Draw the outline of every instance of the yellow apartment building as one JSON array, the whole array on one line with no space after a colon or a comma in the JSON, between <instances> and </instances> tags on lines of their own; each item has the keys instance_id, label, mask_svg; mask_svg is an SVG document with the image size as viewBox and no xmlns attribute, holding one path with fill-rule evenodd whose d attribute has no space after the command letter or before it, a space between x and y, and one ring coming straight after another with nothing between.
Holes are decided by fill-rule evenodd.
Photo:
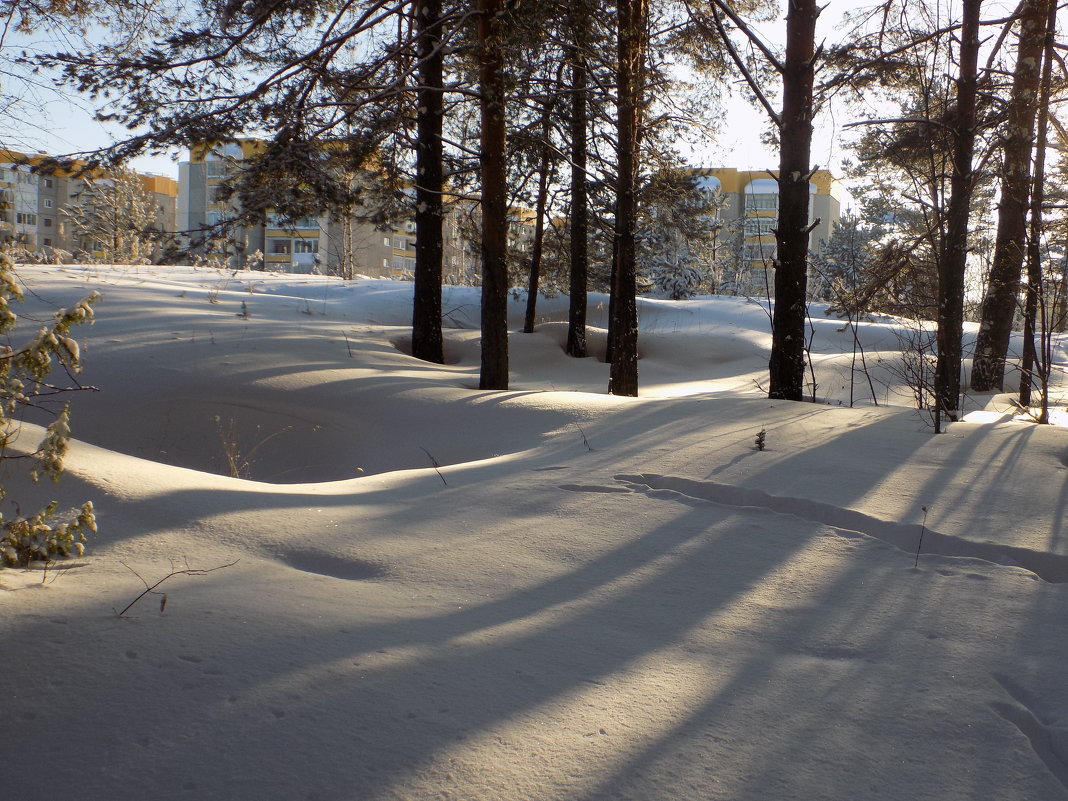
<instances>
[{"instance_id":1,"label":"yellow apartment building","mask_svg":"<svg viewBox=\"0 0 1068 801\"><path fill-rule=\"evenodd\" d=\"M87 176L97 180L106 179L106 173L98 170L85 173L85 163L76 161L63 169L38 170L53 159L44 153L26 154L15 151L0 149L0 243L14 242L26 251L48 257L58 257L57 251L65 251L72 254L81 251L92 252L92 243L80 240L67 221L63 211L77 203ZM166 176L137 173L142 185L152 196L156 213L154 227L163 234L171 234L175 231L178 182Z\"/></svg>"},{"instance_id":2,"label":"yellow apartment building","mask_svg":"<svg viewBox=\"0 0 1068 801\"><path fill-rule=\"evenodd\" d=\"M763 267L770 266L776 255L775 228L778 222L778 192L777 171L759 170L740 170L733 168L700 168L693 171L698 187L710 195L717 190L721 193L722 207L718 213L725 227L733 226L741 229L739 261L743 266L747 265L754 272L753 285L763 285ZM810 223L816 223L810 236L810 249L818 252L823 243L829 239L834 226L840 219L843 190L839 181L828 170L816 170L810 180Z\"/></svg>"}]
</instances>

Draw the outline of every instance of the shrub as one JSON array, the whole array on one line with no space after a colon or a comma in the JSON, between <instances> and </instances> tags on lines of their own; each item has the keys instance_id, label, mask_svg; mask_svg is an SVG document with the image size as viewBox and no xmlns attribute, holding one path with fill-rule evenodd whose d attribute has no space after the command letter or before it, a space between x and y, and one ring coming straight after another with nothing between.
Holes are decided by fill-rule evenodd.
<instances>
[{"instance_id":1,"label":"shrub","mask_svg":"<svg viewBox=\"0 0 1068 801\"><path fill-rule=\"evenodd\" d=\"M63 461L71 434L69 404L65 404L47 427L45 436L33 452L25 455L11 452L10 447L18 437L22 415L30 408L41 408L39 398L68 392L82 388L78 386L57 387L47 381L54 367L61 366L70 377L81 370L80 349L69 333L74 325L93 321L92 306L100 297L94 292L70 308L57 310L51 321L25 342L0 344L0 462L28 459L29 475L35 483L44 475L57 482L64 470ZM35 514L23 517L17 510L9 520L0 511L0 566L24 566L30 562L82 554L87 534L97 532L92 502L87 502L78 510L72 510L68 519L56 522L57 503L53 502ZM11 305L22 300L23 294L14 274L14 263L10 252L0 251L0 335L10 338L18 318ZM0 483L0 499L7 499L7 487Z\"/></svg>"}]
</instances>

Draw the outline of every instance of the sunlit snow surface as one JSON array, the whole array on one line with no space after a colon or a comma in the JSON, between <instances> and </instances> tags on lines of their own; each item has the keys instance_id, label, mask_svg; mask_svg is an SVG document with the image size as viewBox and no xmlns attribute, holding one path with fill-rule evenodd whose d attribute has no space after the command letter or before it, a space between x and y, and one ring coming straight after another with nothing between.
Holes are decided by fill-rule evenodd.
<instances>
[{"instance_id":1,"label":"sunlit snow surface","mask_svg":"<svg viewBox=\"0 0 1068 801\"><path fill-rule=\"evenodd\" d=\"M609 397L604 352L607 300L591 295L590 359L565 356L567 297L540 299L536 333L518 334L526 298L511 299L511 389L479 392L478 290L445 288L446 365L430 365L409 357L411 284L169 267L21 267L30 300L20 312L26 325L96 289L103 294L94 326L79 330L90 390L75 395L68 474L59 485L31 487L13 473L7 488L26 512L36 500L95 501L101 530L85 557L42 570L0 572L0 673L4 678L1 798L20 801L157 799L568 801L898 799L1068 800L1068 637L1068 430L1025 422L1008 395L968 396L965 419L936 437L899 373L899 335L909 324L888 319L849 324L813 308L816 404L767 401L768 318L764 305L742 299L642 300L639 399ZM176 575L146 598L121 619L114 613L170 571L230 565L203 576ZM229 477L227 453L251 480ZM1054 350L1061 369L1068 360L1062 339Z\"/></svg>"}]
</instances>

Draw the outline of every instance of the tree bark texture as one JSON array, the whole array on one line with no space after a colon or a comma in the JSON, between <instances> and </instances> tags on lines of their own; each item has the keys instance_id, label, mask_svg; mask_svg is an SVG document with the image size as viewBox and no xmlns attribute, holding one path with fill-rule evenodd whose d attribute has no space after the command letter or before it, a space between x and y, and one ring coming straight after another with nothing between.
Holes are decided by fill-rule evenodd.
<instances>
[{"instance_id":1,"label":"tree bark texture","mask_svg":"<svg viewBox=\"0 0 1068 801\"><path fill-rule=\"evenodd\" d=\"M1020 7L1020 33L1005 130L1000 201L998 205L998 223L993 261L981 312L980 325L975 347L971 385L975 391L984 392L1003 388L1006 357L1019 295L1021 271L1026 247L1026 219L1030 186L1030 166L1034 140L1042 57L1049 0L1024 0Z\"/></svg>"},{"instance_id":2,"label":"tree bark texture","mask_svg":"<svg viewBox=\"0 0 1068 801\"><path fill-rule=\"evenodd\" d=\"M442 0L416 0L417 54L419 60L417 100L416 183L415 191L416 261L414 280L412 351L414 357L436 363L444 362L442 326L443 194L444 182L442 128L443 124L443 60L441 48Z\"/></svg>"},{"instance_id":3,"label":"tree bark texture","mask_svg":"<svg viewBox=\"0 0 1068 801\"><path fill-rule=\"evenodd\" d=\"M587 356L587 343L588 241L588 204L587 181L588 153L586 137L588 128L587 116L588 80L585 56L585 38L583 34L586 19L582 9L577 9L574 0L571 4L572 47L568 52L571 86L571 103L569 123L571 168L570 190L571 194L569 230L570 235L569 272L569 322L566 351L569 356L583 358Z\"/></svg>"},{"instance_id":4,"label":"tree bark texture","mask_svg":"<svg viewBox=\"0 0 1068 801\"><path fill-rule=\"evenodd\" d=\"M786 49L783 70L783 108L780 126L779 209L776 237L778 251L775 266L771 356L769 363L769 398L802 401L805 371L805 339L809 212L810 155L813 125L813 94L816 23L820 10L815 0L788 0Z\"/></svg>"},{"instance_id":5,"label":"tree bark texture","mask_svg":"<svg viewBox=\"0 0 1068 801\"><path fill-rule=\"evenodd\" d=\"M1031 405L1034 373L1037 362L1043 395L1039 423L1048 423L1048 391L1049 363L1043 348L1042 358L1038 358L1034 337L1041 329L1038 323L1040 310L1042 314L1042 326L1050 323L1045 317L1045 304L1040 304L1040 295L1044 295L1041 250L1045 173L1049 104L1052 88L1052 67L1055 56L1056 14L1056 2L1048 2L1037 112L1034 169L1030 202L1030 213L1027 249L1027 289L1026 293L1023 349L1021 360L1020 404L1026 408Z\"/></svg>"},{"instance_id":6,"label":"tree bark texture","mask_svg":"<svg viewBox=\"0 0 1068 801\"><path fill-rule=\"evenodd\" d=\"M638 329L636 291L636 254L635 233L637 213L636 189L639 158L639 137L644 66L644 41L648 0L619 0L617 31L617 105L617 191L615 237L617 248L615 281L612 290L612 359L610 369L609 394L625 396L638 396Z\"/></svg>"},{"instance_id":7,"label":"tree bark texture","mask_svg":"<svg viewBox=\"0 0 1068 801\"><path fill-rule=\"evenodd\" d=\"M974 151L981 0L965 0L960 38L960 72L957 83L957 117L953 131L953 170L947 214L945 239L942 244L938 286L937 355L935 373L935 401L939 418L943 412L954 419L959 408L964 307L964 284L968 245L968 228L970 204L974 183L972 161Z\"/></svg>"},{"instance_id":8,"label":"tree bark texture","mask_svg":"<svg viewBox=\"0 0 1068 801\"><path fill-rule=\"evenodd\" d=\"M478 0L478 24L481 132L480 137L482 240L481 360L480 389L507 389L509 379L507 313L507 245L506 120L502 33L503 0Z\"/></svg>"}]
</instances>

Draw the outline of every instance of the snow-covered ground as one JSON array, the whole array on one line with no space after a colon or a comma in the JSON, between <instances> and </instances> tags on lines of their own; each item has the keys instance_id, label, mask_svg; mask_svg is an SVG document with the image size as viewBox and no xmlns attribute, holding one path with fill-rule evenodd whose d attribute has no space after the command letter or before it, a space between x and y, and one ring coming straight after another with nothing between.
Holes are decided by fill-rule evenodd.
<instances>
[{"instance_id":1,"label":"snow-covered ground","mask_svg":"<svg viewBox=\"0 0 1068 801\"><path fill-rule=\"evenodd\" d=\"M564 356L566 298L543 299L537 332L511 335L512 390L478 391L478 291L446 288L448 365L430 365L407 356L411 284L157 267L20 267L32 295L24 319L99 289L96 324L78 331L93 391L75 395L68 474L59 485L35 488L9 477L10 495L28 509L35 499L94 500L100 528L86 555L47 572L0 570L0 797L6 801L245 800L683 801L1068 799L1068 429L1016 421L1006 395L969 398L970 417L935 437L896 372L899 324L863 322L858 331L880 405L853 364L853 332L834 317L813 320L818 404L768 401L762 393L769 341L764 308L741 300L643 301L639 399L608 397L606 364ZM605 301L593 295L591 344L603 352ZM169 578L152 594L117 616L149 583L186 568L217 570ZM227 476L227 453L248 476ZM511 303L517 332L524 303Z\"/></svg>"}]
</instances>

